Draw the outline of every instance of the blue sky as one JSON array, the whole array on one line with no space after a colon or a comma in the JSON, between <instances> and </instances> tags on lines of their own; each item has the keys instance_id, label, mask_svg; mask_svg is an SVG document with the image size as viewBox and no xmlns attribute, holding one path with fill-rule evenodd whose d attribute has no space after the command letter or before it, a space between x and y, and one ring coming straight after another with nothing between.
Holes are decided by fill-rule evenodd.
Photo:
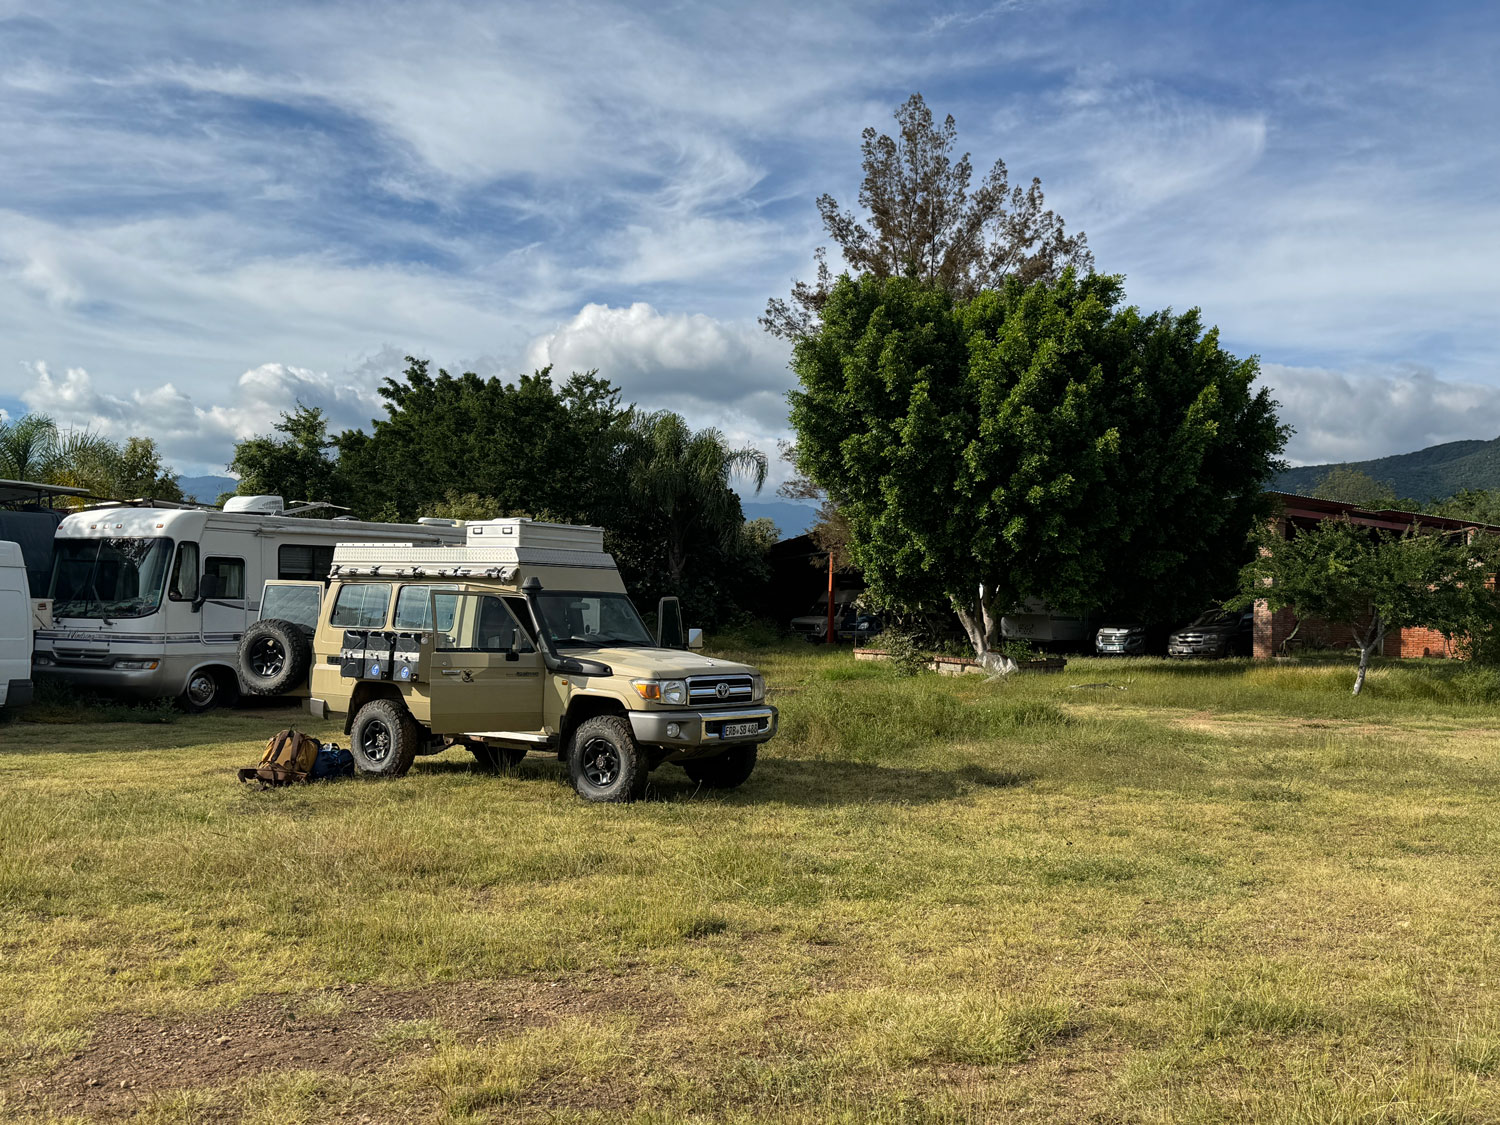
<instances>
[{"instance_id":1,"label":"blue sky","mask_svg":"<svg viewBox=\"0 0 1500 1125\"><path fill-rule=\"evenodd\" d=\"M1289 452L1299 462L1385 455L1451 439L1500 435L1500 191L1500 4L1119 3L1049 0L964 4L298 4L0 3L0 410L42 409L63 422L157 437L182 472L220 472L235 438L263 431L296 400L327 407L340 425L361 424L379 410L374 388L412 352L449 367L510 375L550 361L563 370L597 367L643 405L672 408L769 450L785 431L786 348L754 325L766 299L807 273L820 236L812 200L824 190L851 204L858 190L860 129L890 127L892 109L915 89L956 122L977 167L1003 156L1015 179L1041 176L1051 205L1089 237L1100 268L1126 274L1129 300L1144 307L1201 307L1232 351L1256 354L1297 432Z\"/></svg>"}]
</instances>

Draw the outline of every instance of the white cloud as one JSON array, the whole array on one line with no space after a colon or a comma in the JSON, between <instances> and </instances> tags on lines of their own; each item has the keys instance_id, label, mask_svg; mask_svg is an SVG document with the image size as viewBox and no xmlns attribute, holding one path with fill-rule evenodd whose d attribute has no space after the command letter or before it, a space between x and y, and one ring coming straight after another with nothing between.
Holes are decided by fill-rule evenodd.
<instances>
[{"instance_id":1,"label":"white cloud","mask_svg":"<svg viewBox=\"0 0 1500 1125\"><path fill-rule=\"evenodd\" d=\"M1500 436L1500 388L1481 384L1443 380L1430 371L1415 368L1385 373L1356 373L1268 364L1263 366L1263 377L1282 406L1281 417L1297 429L1287 448L1288 459L1296 464L1370 459L1457 440Z\"/></svg>"},{"instance_id":2,"label":"white cloud","mask_svg":"<svg viewBox=\"0 0 1500 1125\"><path fill-rule=\"evenodd\" d=\"M598 369L600 374L621 386L627 398L647 406L722 417L737 413L764 426L784 427L786 412L784 394L791 381L786 347L752 325L731 325L701 314L664 314L640 301L622 309L588 303L570 320L532 341L526 351L525 367L553 366L558 372Z\"/></svg>"},{"instance_id":3,"label":"white cloud","mask_svg":"<svg viewBox=\"0 0 1500 1125\"><path fill-rule=\"evenodd\" d=\"M361 382L277 363L265 363L242 373L220 401L197 399L171 382L134 389L121 396L101 390L87 370L74 367L56 375L44 361L30 365L31 382L19 392L28 410L47 415L62 426L85 428L117 440L130 436L149 436L156 440L170 462L181 471L222 472L237 440L270 432L283 413L299 403L322 407L331 419L331 429L366 425L380 404L372 378Z\"/></svg>"}]
</instances>

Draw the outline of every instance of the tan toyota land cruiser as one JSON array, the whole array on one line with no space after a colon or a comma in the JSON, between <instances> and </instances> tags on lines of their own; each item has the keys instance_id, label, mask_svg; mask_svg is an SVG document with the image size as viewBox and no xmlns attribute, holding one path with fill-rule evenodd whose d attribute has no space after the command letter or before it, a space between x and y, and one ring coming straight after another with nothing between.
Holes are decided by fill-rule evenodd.
<instances>
[{"instance_id":1,"label":"tan toyota land cruiser","mask_svg":"<svg viewBox=\"0 0 1500 1125\"><path fill-rule=\"evenodd\" d=\"M339 545L328 582L267 582L259 619L246 630L239 649L241 678L258 695L302 695L315 718L343 714L357 768L366 775L397 777L407 772L415 756L463 746L486 765L516 764L530 751L548 752L567 762L575 790L588 801L631 801L643 795L649 772L664 763L679 764L693 780L716 789L738 786L752 774L759 745L777 733L777 709L765 703L764 680L754 668L691 652L675 598L662 599L653 637L630 601L598 528L510 519L469 523L465 546Z\"/></svg>"}]
</instances>

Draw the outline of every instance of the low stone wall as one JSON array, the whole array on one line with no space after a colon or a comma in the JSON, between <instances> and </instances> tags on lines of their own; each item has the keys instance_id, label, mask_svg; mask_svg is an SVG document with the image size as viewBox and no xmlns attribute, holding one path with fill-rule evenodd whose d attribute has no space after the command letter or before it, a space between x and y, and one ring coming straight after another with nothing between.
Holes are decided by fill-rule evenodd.
<instances>
[{"instance_id":1,"label":"low stone wall","mask_svg":"<svg viewBox=\"0 0 1500 1125\"><path fill-rule=\"evenodd\" d=\"M974 659L934 653L926 665L928 669L942 675L956 676L970 674L985 674L985 670ZM1018 672L1057 673L1063 671L1067 662L1065 658L1051 657L1018 665ZM877 661L891 659L891 655L883 650L856 647L854 654L856 660Z\"/></svg>"}]
</instances>

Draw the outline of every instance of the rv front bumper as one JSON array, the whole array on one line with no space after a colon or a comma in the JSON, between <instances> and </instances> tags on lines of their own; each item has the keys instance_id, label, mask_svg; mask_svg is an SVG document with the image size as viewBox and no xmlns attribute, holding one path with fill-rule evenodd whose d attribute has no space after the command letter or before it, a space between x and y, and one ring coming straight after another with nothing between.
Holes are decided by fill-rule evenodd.
<instances>
[{"instance_id":1,"label":"rv front bumper","mask_svg":"<svg viewBox=\"0 0 1500 1125\"><path fill-rule=\"evenodd\" d=\"M93 690L116 692L147 699L174 696L182 690L185 677L185 669L169 666L168 661L155 656L123 657L111 664L79 664L60 662L51 656L39 654L34 659L32 670L34 680L50 680Z\"/></svg>"},{"instance_id":2,"label":"rv front bumper","mask_svg":"<svg viewBox=\"0 0 1500 1125\"><path fill-rule=\"evenodd\" d=\"M764 742L776 735L779 711L773 706L761 705L727 710L629 711L628 716L636 740L645 745L660 747L674 752L713 748L731 744Z\"/></svg>"}]
</instances>

